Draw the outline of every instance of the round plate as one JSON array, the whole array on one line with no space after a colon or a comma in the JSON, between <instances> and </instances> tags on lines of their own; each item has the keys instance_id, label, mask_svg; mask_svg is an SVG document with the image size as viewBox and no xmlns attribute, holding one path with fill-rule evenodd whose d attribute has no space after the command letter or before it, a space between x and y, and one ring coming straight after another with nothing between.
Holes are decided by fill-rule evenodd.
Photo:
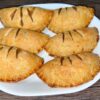
<instances>
[{"instance_id":1,"label":"round plate","mask_svg":"<svg viewBox=\"0 0 100 100\"><path fill-rule=\"evenodd\" d=\"M100 79L100 73L98 73L94 78L93 80L89 81L89 82L79 86L70 88L51 88L49 87L38 78L35 74L24 80L17 83L6 83L0 82L0 90L4 91L5 92L13 95L22 96L40 96L53 95L64 94L73 93L84 90L85 89L91 86L95 83ZM62 7L69 7L73 5L65 4L51 3L53 4L42 4L30 5L33 6L40 7L48 9L54 9ZM98 29L100 33L100 20L96 17L95 16L89 26L94 27L94 26L98 28ZM43 51L38 54L45 59L45 63L46 62L50 60L54 58L49 56L48 55L43 49ZM96 53L100 55L100 40L95 50L93 51ZM50 31L46 28L43 32L51 36L55 35L54 34L54 33ZM2 27L2 24L0 24L0 27Z\"/></svg>"}]
</instances>

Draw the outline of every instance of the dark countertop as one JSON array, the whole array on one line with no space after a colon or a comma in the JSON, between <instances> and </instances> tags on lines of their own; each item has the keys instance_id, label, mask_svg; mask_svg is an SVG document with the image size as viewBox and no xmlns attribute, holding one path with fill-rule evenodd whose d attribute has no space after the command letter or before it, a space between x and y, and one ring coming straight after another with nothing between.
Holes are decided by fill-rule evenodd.
<instances>
[{"instance_id":1,"label":"dark countertop","mask_svg":"<svg viewBox=\"0 0 100 100\"><path fill-rule=\"evenodd\" d=\"M4 93L0 91L0 100L100 100L100 81L96 83L96 84L89 88L83 91L76 93L72 94L68 94L56 96L52 96L36 97L22 97L14 96ZM85 5L90 6L95 8L96 12L96 15L99 19L100 17L100 0L0 0L0 8L4 7L15 6L26 4L41 3L57 3L57 2L61 3L65 3L77 5Z\"/></svg>"}]
</instances>

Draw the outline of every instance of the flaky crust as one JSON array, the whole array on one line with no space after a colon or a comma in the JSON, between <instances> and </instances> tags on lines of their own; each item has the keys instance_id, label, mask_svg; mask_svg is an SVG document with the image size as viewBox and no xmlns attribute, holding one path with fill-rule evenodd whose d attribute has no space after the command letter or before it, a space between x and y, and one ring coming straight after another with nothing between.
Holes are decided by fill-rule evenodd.
<instances>
[{"instance_id":1,"label":"flaky crust","mask_svg":"<svg viewBox=\"0 0 100 100\"><path fill-rule=\"evenodd\" d=\"M79 53L84 52L92 51L96 46L99 39L99 36L97 28L82 28L84 29L80 29L71 31L65 33L61 33L56 35L52 37L51 38L48 42L45 47L45 49L50 55L55 56L68 56L70 55Z\"/></svg>"},{"instance_id":2,"label":"flaky crust","mask_svg":"<svg viewBox=\"0 0 100 100\"><path fill-rule=\"evenodd\" d=\"M55 58L55 59L48 62L41 67L37 72L37 74L40 78L41 79L51 87L70 87L77 86L84 83L89 81L92 80L97 73L100 72L100 59L97 55L90 53L82 53L84 54L72 55L68 57L62 58Z\"/></svg>"},{"instance_id":3,"label":"flaky crust","mask_svg":"<svg viewBox=\"0 0 100 100\"><path fill-rule=\"evenodd\" d=\"M4 29L0 29L0 44L11 46L14 46L20 48L24 50L26 50L33 53L37 53L42 50L45 45L47 42L49 38L47 35L37 32L29 30L24 29L12 28L2 28Z\"/></svg>"},{"instance_id":4,"label":"flaky crust","mask_svg":"<svg viewBox=\"0 0 100 100\"><path fill-rule=\"evenodd\" d=\"M53 14L53 12L49 10L41 9L43 8L31 7L11 7L13 8L8 8L0 9L0 18L5 27L13 27L18 28L16 27L21 28L28 29L38 31L42 31L49 23Z\"/></svg>"},{"instance_id":5,"label":"flaky crust","mask_svg":"<svg viewBox=\"0 0 100 100\"><path fill-rule=\"evenodd\" d=\"M14 47L2 46L0 44L0 81L7 82L16 82L22 80L26 78L32 74L38 69L40 68L43 62L43 59L34 54L26 52L22 50L18 49Z\"/></svg>"},{"instance_id":6,"label":"flaky crust","mask_svg":"<svg viewBox=\"0 0 100 100\"><path fill-rule=\"evenodd\" d=\"M82 28L88 26L88 25L92 19L94 15L94 11L93 8L91 8L83 6L73 6L75 7L61 8L54 11L54 16L53 14L52 20L51 20L49 25L48 28L54 32L58 33L63 32L70 31L70 30Z\"/></svg>"}]
</instances>

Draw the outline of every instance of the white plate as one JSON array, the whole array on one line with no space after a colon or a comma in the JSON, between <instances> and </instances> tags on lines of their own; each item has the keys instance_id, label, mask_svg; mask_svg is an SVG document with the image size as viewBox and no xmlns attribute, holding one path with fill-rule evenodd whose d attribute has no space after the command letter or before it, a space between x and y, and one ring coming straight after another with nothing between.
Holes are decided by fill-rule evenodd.
<instances>
[{"instance_id":1,"label":"white plate","mask_svg":"<svg viewBox=\"0 0 100 100\"><path fill-rule=\"evenodd\" d=\"M49 87L44 83L35 75L30 76L30 77L25 80L21 81L17 83L4 83L0 82L0 90L13 95L22 96L37 96L52 95L64 94L73 93L84 90L85 89L91 86L95 83L100 79L100 73L98 73L95 77L94 79L89 82L79 86L70 88L51 88ZM42 7L48 9L54 9L62 7L68 7L72 5L64 4L53 3L51 4L42 4L30 5L33 6ZM100 20L96 17L94 17L90 25L90 26L94 26L98 28L100 33ZM45 58L45 62L46 62L51 59L53 59L52 57L48 56L48 55L45 51L41 51L43 52L39 53L40 56L44 58ZM95 50L93 51L96 53L100 55L100 40ZM47 29L46 30L45 28L44 33L51 35L49 36L53 36L55 34L51 32ZM0 26L1 27L2 27L1 23Z\"/></svg>"}]
</instances>

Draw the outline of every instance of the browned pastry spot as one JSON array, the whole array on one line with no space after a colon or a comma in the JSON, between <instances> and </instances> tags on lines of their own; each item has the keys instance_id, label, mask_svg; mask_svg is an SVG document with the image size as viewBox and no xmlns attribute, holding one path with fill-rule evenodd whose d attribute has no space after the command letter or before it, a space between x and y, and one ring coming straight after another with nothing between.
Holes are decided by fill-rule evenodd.
<instances>
[{"instance_id":1,"label":"browned pastry spot","mask_svg":"<svg viewBox=\"0 0 100 100\"><path fill-rule=\"evenodd\" d=\"M55 57L55 55L51 54L49 54L50 56Z\"/></svg>"},{"instance_id":2,"label":"browned pastry spot","mask_svg":"<svg viewBox=\"0 0 100 100\"><path fill-rule=\"evenodd\" d=\"M17 9L15 9L11 14L10 16L11 18L12 21L17 11Z\"/></svg>"},{"instance_id":3,"label":"browned pastry spot","mask_svg":"<svg viewBox=\"0 0 100 100\"><path fill-rule=\"evenodd\" d=\"M76 55L75 55L78 59L82 61L82 59L78 54Z\"/></svg>"},{"instance_id":4,"label":"browned pastry spot","mask_svg":"<svg viewBox=\"0 0 100 100\"><path fill-rule=\"evenodd\" d=\"M0 46L0 50L4 49L3 48L3 46Z\"/></svg>"},{"instance_id":5,"label":"browned pastry spot","mask_svg":"<svg viewBox=\"0 0 100 100\"><path fill-rule=\"evenodd\" d=\"M63 32L62 35L62 39L64 43L65 38L65 34Z\"/></svg>"},{"instance_id":6,"label":"browned pastry spot","mask_svg":"<svg viewBox=\"0 0 100 100\"><path fill-rule=\"evenodd\" d=\"M58 14L60 14L62 9L61 7L58 11Z\"/></svg>"},{"instance_id":7,"label":"browned pastry spot","mask_svg":"<svg viewBox=\"0 0 100 100\"><path fill-rule=\"evenodd\" d=\"M99 35L97 35L97 43L99 40Z\"/></svg>"},{"instance_id":8,"label":"browned pastry spot","mask_svg":"<svg viewBox=\"0 0 100 100\"><path fill-rule=\"evenodd\" d=\"M19 28L16 32L15 39L17 37L20 31L20 30Z\"/></svg>"},{"instance_id":9,"label":"browned pastry spot","mask_svg":"<svg viewBox=\"0 0 100 100\"><path fill-rule=\"evenodd\" d=\"M61 57L60 61L61 65L63 65L64 57Z\"/></svg>"},{"instance_id":10,"label":"browned pastry spot","mask_svg":"<svg viewBox=\"0 0 100 100\"><path fill-rule=\"evenodd\" d=\"M72 8L76 11L77 11L77 7L73 6Z\"/></svg>"},{"instance_id":11,"label":"browned pastry spot","mask_svg":"<svg viewBox=\"0 0 100 100\"><path fill-rule=\"evenodd\" d=\"M27 7L27 11L29 16L33 23L33 19L32 15L34 10L33 11L33 8L31 12Z\"/></svg>"},{"instance_id":12,"label":"browned pastry spot","mask_svg":"<svg viewBox=\"0 0 100 100\"><path fill-rule=\"evenodd\" d=\"M10 52L13 48L14 47L9 47L8 52L6 57L8 57L8 56Z\"/></svg>"},{"instance_id":13,"label":"browned pastry spot","mask_svg":"<svg viewBox=\"0 0 100 100\"><path fill-rule=\"evenodd\" d=\"M23 26L24 25L23 20L23 7L20 7L20 25Z\"/></svg>"},{"instance_id":14,"label":"browned pastry spot","mask_svg":"<svg viewBox=\"0 0 100 100\"><path fill-rule=\"evenodd\" d=\"M75 30L73 31L75 32L82 37L83 37L83 36L79 31Z\"/></svg>"},{"instance_id":15,"label":"browned pastry spot","mask_svg":"<svg viewBox=\"0 0 100 100\"><path fill-rule=\"evenodd\" d=\"M16 58L18 58L18 56L21 50L17 48L16 51Z\"/></svg>"},{"instance_id":16,"label":"browned pastry spot","mask_svg":"<svg viewBox=\"0 0 100 100\"><path fill-rule=\"evenodd\" d=\"M68 31L69 34L72 40L73 40L73 37L70 31Z\"/></svg>"},{"instance_id":17,"label":"browned pastry spot","mask_svg":"<svg viewBox=\"0 0 100 100\"><path fill-rule=\"evenodd\" d=\"M72 64L72 61L70 57L67 57L70 63Z\"/></svg>"},{"instance_id":18,"label":"browned pastry spot","mask_svg":"<svg viewBox=\"0 0 100 100\"><path fill-rule=\"evenodd\" d=\"M65 8L67 12L67 10L69 8Z\"/></svg>"}]
</instances>

